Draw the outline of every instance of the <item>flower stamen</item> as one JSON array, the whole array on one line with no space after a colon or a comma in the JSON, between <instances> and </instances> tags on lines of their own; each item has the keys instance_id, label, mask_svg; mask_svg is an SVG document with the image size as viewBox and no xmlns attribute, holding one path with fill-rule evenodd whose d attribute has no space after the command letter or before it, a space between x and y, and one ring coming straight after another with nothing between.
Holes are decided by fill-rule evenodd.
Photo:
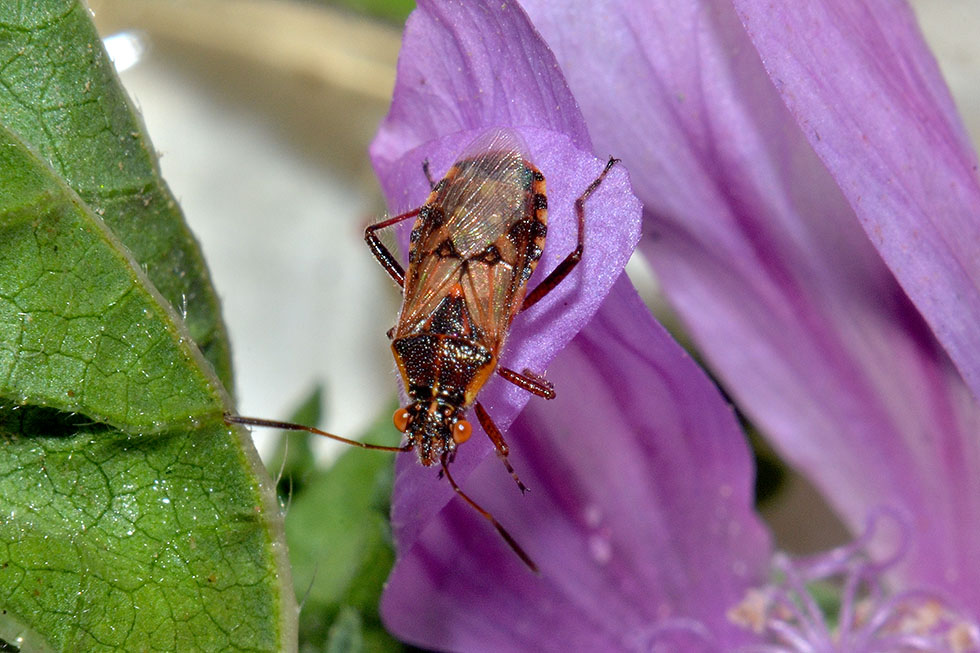
<instances>
[{"instance_id":1,"label":"flower stamen","mask_svg":"<svg viewBox=\"0 0 980 653\"><path fill-rule=\"evenodd\" d=\"M819 555L794 559L780 552L773 559L776 581L764 588L750 589L743 600L728 612L729 620L759 635L761 643L741 648L742 653L825 653L980 652L980 626L938 593L915 589L892 592L885 583L885 575L907 554L908 530L900 515L881 509L870 517L865 532L852 543ZM889 517L902 527L896 552L882 561L874 562L868 552L872 538L884 517ZM819 599L829 592L833 607L822 608Z\"/></svg>"}]
</instances>

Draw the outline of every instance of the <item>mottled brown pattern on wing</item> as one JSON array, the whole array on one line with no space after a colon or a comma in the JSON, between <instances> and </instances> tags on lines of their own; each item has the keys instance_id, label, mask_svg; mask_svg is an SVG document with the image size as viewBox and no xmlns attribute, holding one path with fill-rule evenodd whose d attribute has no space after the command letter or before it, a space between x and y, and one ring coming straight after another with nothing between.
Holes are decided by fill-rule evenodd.
<instances>
[{"instance_id":1,"label":"mottled brown pattern on wing","mask_svg":"<svg viewBox=\"0 0 980 653\"><path fill-rule=\"evenodd\" d=\"M496 359L511 322L519 309L544 244L546 230L547 208L544 176L498 133L494 133L497 149L479 150L485 143L476 143L472 156L464 155L435 187L420 212L413 229L402 311L393 335L395 339L427 333L438 333L466 338L490 350ZM452 295L462 292L463 304L451 300Z\"/></svg>"}]
</instances>

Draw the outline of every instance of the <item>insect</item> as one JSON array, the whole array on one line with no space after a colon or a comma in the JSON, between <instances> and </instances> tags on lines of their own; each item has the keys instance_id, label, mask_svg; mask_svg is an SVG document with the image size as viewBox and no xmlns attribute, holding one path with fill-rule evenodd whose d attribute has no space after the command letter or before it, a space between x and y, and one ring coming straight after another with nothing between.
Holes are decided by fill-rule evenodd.
<instances>
[{"instance_id":1,"label":"insect","mask_svg":"<svg viewBox=\"0 0 980 653\"><path fill-rule=\"evenodd\" d=\"M528 158L527 149L515 132L496 128L476 138L438 183L431 178L427 161L422 167L432 190L422 206L366 227L365 239L374 256L403 291L403 304L396 324L388 333L392 350L409 402L392 416L396 428L407 436L405 444L395 447L366 444L309 427L270 420L226 414L229 423L308 431L363 448L405 452L415 450L422 466L438 465L456 493L490 523L528 567L536 571L536 565L503 526L488 512L461 490L449 471L458 446L470 438L473 428L465 415L471 407L499 457L523 493L526 489L508 460L509 449L502 434L476 396L494 373L527 391L549 400L556 396L552 384L532 371L517 372L498 363L512 319L547 295L572 271L584 253L585 203L618 160L610 158L604 169L575 202L578 232L576 247L529 293L528 284L542 254L547 232L547 200L544 176ZM407 271L378 237L377 232L414 217L415 221L411 232Z\"/></svg>"}]
</instances>

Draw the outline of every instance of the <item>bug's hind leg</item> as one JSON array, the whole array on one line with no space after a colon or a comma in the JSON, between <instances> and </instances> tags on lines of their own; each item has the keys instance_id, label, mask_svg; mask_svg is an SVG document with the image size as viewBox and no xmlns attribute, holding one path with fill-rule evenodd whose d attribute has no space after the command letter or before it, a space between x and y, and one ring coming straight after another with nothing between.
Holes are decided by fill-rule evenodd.
<instances>
[{"instance_id":1,"label":"bug's hind leg","mask_svg":"<svg viewBox=\"0 0 980 653\"><path fill-rule=\"evenodd\" d=\"M585 202L601 183L609 172L621 160L610 157L604 169L575 202L575 210L578 222L578 238L576 248L529 293L525 297L521 307L521 311L528 309L548 294L552 290L571 272L581 259L584 249L585 214L584 207Z\"/></svg>"},{"instance_id":2,"label":"bug's hind leg","mask_svg":"<svg viewBox=\"0 0 980 653\"><path fill-rule=\"evenodd\" d=\"M374 256L391 277L400 287L404 288L404 278L405 274L403 266L377 236L375 232L403 221L417 216L424 207L420 207L412 210L370 225L365 230L365 240ZM421 164L431 190L438 184L431 176L428 159Z\"/></svg>"},{"instance_id":3,"label":"bug's hind leg","mask_svg":"<svg viewBox=\"0 0 980 653\"><path fill-rule=\"evenodd\" d=\"M474 407L478 419L481 425L494 445L497 454L514 480L517 484L522 493L526 493L528 489L519 478L508 459L509 449L500 431L493 422L489 415L478 401Z\"/></svg>"},{"instance_id":4,"label":"bug's hind leg","mask_svg":"<svg viewBox=\"0 0 980 653\"><path fill-rule=\"evenodd\" d=\"M556 395L553 384L541 375L536 374L528 369L524 369L522 374L502 366L497 368L497 373L506 380L531 393L545 399L554 399Z\"/></svg>"}]
</instances>

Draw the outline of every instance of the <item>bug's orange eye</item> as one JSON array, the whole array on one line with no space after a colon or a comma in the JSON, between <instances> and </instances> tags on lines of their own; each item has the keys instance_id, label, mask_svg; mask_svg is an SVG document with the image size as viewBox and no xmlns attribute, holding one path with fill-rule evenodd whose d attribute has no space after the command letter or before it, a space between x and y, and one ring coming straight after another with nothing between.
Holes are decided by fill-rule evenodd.
<instances>
[{"instance_id":1,"label":"bug's orange eye","mask_svg":"<svg viewBox=\"0 0 980 653\"><path fill-rule=\"evenodd\" d=\"M452 436L455 443L460 444L468 440L472 433L472 426L468 421L461 419L455 423L452 432Z\"/></svg>"},{"instance_id":2,"label":"bug's orange eye","mask_svg":"<svg viewBox=\"0 0 980 653\"><path fill-rule=\"evenodd\" d=\"M410 416L410 414L405 408L398 408L393 415L393 422L397 430L404 433L407 428Z\"/></svg>"}]
</instances>

